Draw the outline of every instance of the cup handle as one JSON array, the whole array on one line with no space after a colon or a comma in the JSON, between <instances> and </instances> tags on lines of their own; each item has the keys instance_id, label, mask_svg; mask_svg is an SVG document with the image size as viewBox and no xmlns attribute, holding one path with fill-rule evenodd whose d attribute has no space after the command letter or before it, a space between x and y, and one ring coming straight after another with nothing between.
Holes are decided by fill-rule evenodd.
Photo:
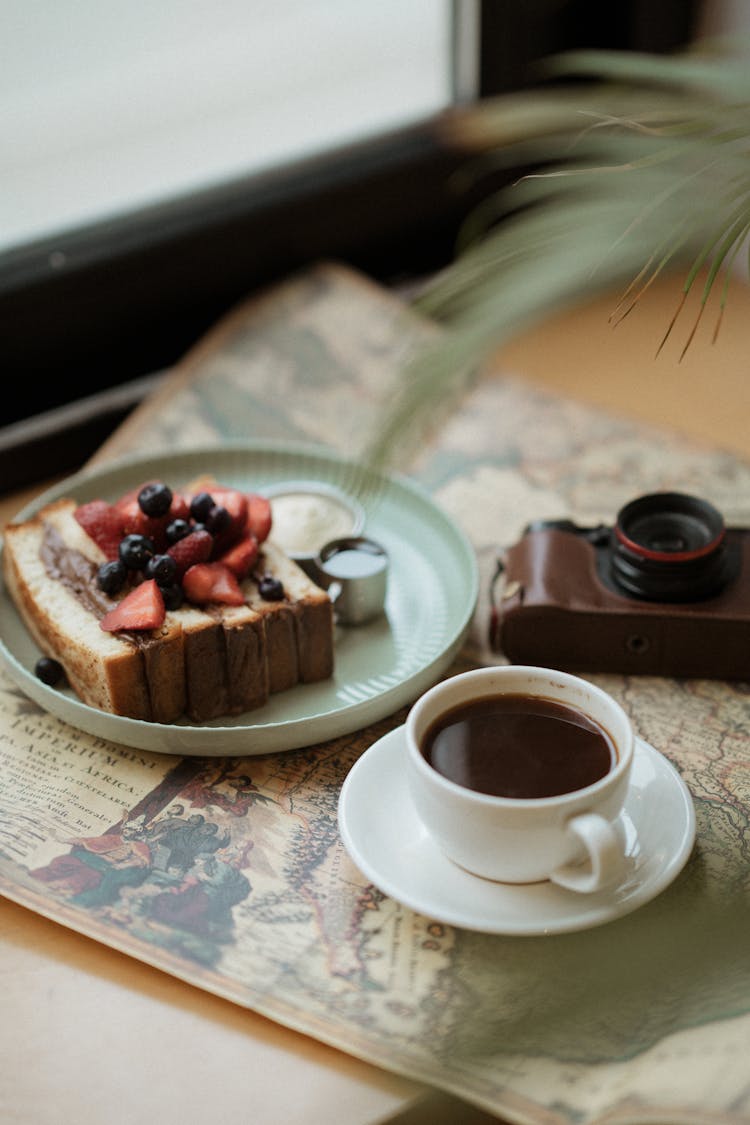
<instances>
[{"instance_id":1,"label":"cup handle","mask_svg":"<svg viewBox=\"0 0 750 1125\"><path fill-rule=\"evenodd\" d=\"M584 846L589 862L580 864L568 864L555 869L550 876L551 881L565 888L582 893L594 893L610 883L622 872L624 857L622 846L613 825L597 813L586 813L570 818L566 826Z\"/></svg>"}]
</instances>

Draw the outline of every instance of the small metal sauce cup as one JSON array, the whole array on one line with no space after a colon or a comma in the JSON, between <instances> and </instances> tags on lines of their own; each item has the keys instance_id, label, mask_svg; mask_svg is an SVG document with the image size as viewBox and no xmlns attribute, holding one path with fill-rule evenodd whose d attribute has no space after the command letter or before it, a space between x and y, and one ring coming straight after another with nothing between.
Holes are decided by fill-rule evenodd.
<instances>
[{"instance_id":1,"label":"small metal sauce cup","mask_svg":"<svg viewBox=\"0 0 750 1125\"><path fill-rule=\"evenodd\" d=\"M372 620L383 613L387 588L388 556L384 548L374 540L360 536L350 536L331 540L321 550L316 561L316 581L327 590L334 605L337 622L343 625L360 625Z\"/></svg>"}]
</instances>

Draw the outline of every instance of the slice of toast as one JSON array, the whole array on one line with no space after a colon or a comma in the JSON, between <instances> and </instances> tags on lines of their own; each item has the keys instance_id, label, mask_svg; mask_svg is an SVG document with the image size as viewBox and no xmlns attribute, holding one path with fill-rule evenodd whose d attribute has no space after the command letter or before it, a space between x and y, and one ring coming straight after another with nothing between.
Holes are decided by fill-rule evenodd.
<instances>
[{"instance_id":1,"label":"slice of toast","mask_svg":"<svg viewBox=\"0 0 750 1125\"><path fill-rule=\"evenodd\" d=\"M329 678L333 671L333 608L328 594L320 588L269 538L262 545L254 577L246 579L241 585L247 604L265 616L267 641L269 653L270 692L282 691L299 682L308 683ZM283 598L275 602L262 599L258 577L268 575L280 581L284 594Z\"/></svg>"},{"instance_id":2,"label":"slice of toast","mask_svg":"<svg viewBox=\"0 0 750 1125\"><path fill-rule=\"evenodd\" d=\"M269 693L265 631L262 617L247 607L232 607L229 613L226 606L210 611L185 604L182 608L167 614L167 620L179 621L183 637L185 695L184 712L192 721L200 722L226 715L241 713L259 706L267 701Z\"/></svg>"},{"instance_id":3,"label":"slice of toast","mask_svg":"<svg viewBox=\"0 0 750 1125\"><path fill-rule=\"evenodd\" d=\"M173 722L183 714L197 722L258 707L268 699L268 676L264 629L261 615L248 607L232 607L230 612L210 612L188 604L167 614L160 630L107 634L99 628L98 621L118 603L98 589L95 575L105 556L74 518L76 503L63 499L41 510L32 521L6 527L3 565L7 586L26 624L42 650L62 663L74 691L86 702L117 714L159 722Z\"/></svg>"},{"instance_id":4,"label":"slice of toast","mask_svg":"<svg viewBox=\"0 0 750 1125\"><path fill-rule=\"evenodd\" d=\"M41 510L32 520L6 527L2 566L8 589L33 637L43 652L62 663L72 687L86 703L117 714L159 722L172 722L184 714L196 722L251 710L266 702L270 693L330 676L333 664L333 627L330 600L280 549L267 542L262 546L262 568L280 581L285 594L280 602L261 598L257 580L247 579L242 585L247 603L237 606L214 604L200 607L185 603L181 608L167 613L161 629L112 634L99 629L99 620L118 603L97 588L96 573L106 556L75 520L76 502L62 499Z\"/></svg>"},{"instance_id":5,"label":"slice of toast","mask_svg":"<svg viewBox=\"0 0 750 1125\"><path fill-rule=\"evenodd\" d=\"M333 608L328 594L314 583L300 567L274 542L272 534L260 544L260 554L252 574L240 584L248 606L264 618L268 665L268 687L271 694L287 690L299 683L312 683L329 678L333 671ZM260 594L260 580L265 574L281 582L283 596L278 600L268 600ZM219 483L210 475L202 475L191 482L186 488L187 493L211 492ZM225 620L232 615L231 607L223 607L222 614Z\"/></svg>"},{"instance_id":6,"label":"slice of toast","mask_svg":"<svg viewBox=\"0 0 750 1125\"><path fill-rule=\"evenodd\" d=\"M60 500L42 509L34 519L5 528L3 571L7 587L29 631L43 652L62 663L73 690L87 703L108 711L139 719L170 722L185 709L185 684L182 629L169 614L159 630L115 636L99 629L99 619L117 603L95 587L96 570L106 558L73 517L76 505L72 500Z\"/></svg>"}]
</instances>

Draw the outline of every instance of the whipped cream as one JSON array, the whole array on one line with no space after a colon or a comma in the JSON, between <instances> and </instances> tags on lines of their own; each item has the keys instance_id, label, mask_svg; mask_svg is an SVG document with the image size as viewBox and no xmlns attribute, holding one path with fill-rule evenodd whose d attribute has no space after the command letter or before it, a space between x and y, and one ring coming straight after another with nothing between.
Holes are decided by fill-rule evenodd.
<instances>
[{"instance_id":1,"label":"whipped cream","mask_svg":"<svg viewBox=\"0 0 750 1125\"><path fill-rule=\"evenodd\" d=\"M273 518L272 535L275 542L290 555L315 555L327 541L352 534L355 526L355 515L346 505L335 498L322 493L299 490L270 497Z\"/></svg>"}]
</instances>

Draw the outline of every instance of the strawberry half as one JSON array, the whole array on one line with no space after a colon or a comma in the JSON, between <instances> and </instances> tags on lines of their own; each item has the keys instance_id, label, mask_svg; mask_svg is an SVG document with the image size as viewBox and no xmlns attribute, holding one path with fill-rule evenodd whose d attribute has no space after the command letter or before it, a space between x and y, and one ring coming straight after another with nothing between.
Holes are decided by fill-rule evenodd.
<instances>
[{"instance_id":1,"label":"strawberry half","mask_svg":"<svg viewBox=\"0 0 750 1125\"><path fill-rule=\"evenodd\" d=\"M231 547L221 555L219 561L229 568L238 580L242 580L247 576L257 560L259 548L256 538L251 534L247 534L240 542Z\"/></svg>"},{"instance_id":2,"label":"strawberry half","mask_svg":"<svg viewBox=\"0 0 750 1125\"><path fill-rule=\"evenodd\" d=\"M165 607L162 594L155 580L146 580L130 591L118 605L100 620L100 629L109 632L151 630L160 628L165 618Z\"/></svg>"},{"instance_id":3,"label":"strawberry half","mask_svg":"<svg viewBox=\"0 0 750 1125\"><path fill-rule=\"evenodd\" d=\"M247 497L248 506L247 523L247 528L255 537L260 544L269 536L272 524L272 514L270 501L260 494L250 493Z\"/></svg>"},{"instance_id":4,"label":"strawberry half","mask_svg":"<svg viewBox=\"0 0 750 1125\"><path fill-rule=\"evenodd\" d=\"M205 562L209 559L214 545L213 536L207 531L202 529L192 532L169 547L166 553L174 559L177 566L176 581L180 579L188 569L197 564Z\"/></svg>"},{"instance_id":5,"label":"strawberry half","mask_svg":"<svg viewBox=\"0 0 750 1125\"><path fill-rule=\"evenodd\" d=\"M117 508L100 499L80 505L74 512L74 517L82 528L104 553L108 560L114 560L118 558L119 543L124 534L121 516Z\"/></svg>"},{"instance_id":6,"label":"strawberry half","mask_svg":"<svg viewBox=\"0 0 750 1125\"><path fill-rule=\"evenodd\" d=\"M188 569L183 578L183 590L187 599L197 605L215 602L231 605L243 605L245 600L236 578L228 567L219 562L196 564Z\"/></svg>"}]
</instances>

